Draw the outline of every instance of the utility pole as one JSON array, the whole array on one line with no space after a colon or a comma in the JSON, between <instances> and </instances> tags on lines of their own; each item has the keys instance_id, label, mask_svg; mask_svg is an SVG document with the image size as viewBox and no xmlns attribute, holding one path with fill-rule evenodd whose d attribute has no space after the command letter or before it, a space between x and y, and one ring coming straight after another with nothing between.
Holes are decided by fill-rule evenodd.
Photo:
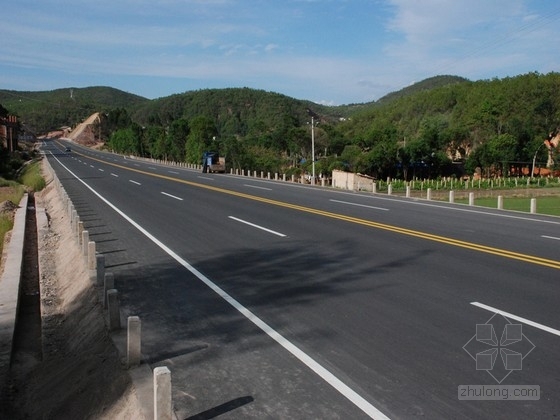
<instances>
[{"instance_id":1,"label":"utility pole","mask_svg":"<svg viewBox=\"0 0 560 420\"><path fill-rule=\"evenodd\" d=\"M312 177L311 184L315 186L315 151L314 132L314 117L312 116L311 126L312 140Z\"/></svg>"}]
</instances>

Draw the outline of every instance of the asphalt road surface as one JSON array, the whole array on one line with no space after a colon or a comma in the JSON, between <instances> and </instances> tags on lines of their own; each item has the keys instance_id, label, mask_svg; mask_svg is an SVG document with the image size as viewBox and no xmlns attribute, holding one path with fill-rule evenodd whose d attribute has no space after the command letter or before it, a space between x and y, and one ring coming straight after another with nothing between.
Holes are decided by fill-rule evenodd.
<instances>
[{"instance_id":1,"label":"asphalt road surface","mask_svg":"<svg viewBox=\"0 0 560 420\"><path fill-rule=\"evenodd\" d=\"M100 252L105 255L107 271L113 271L125 315L138 315L142 321L144 361L152 367L167 365L172 373L174 406L179 418L265 418L292 419L427 418L431 419L548 418L560 416L560 324L558 314L560 291L560 218L337 190L163 166L72 145L72 152L65 153L66 142L46 141L42 147Z\"/></svg>"}]
</instances>

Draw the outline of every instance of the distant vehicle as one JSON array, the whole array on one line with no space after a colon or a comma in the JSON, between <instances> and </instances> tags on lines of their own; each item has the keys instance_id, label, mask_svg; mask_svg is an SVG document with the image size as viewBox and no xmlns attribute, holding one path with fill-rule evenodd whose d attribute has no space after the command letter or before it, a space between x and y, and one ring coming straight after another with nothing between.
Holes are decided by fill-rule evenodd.
<instances>
[{"instance_id":1,"label":"distant vehicle","mask_svg":"<svg viewBox=\"0 0 560 420\"><path fill-rule=\"evenodd\" d=\"M203 173L214 172L218 172L225 173L226 169L225 158L219 156L218 152L203 152L202 164L203 168Z\"/></svg>"},{"instance_id":2,"label":"distant vehicle","mask_svg":"<svg viewBox=\"0 0 560 420\"><path fill-rule=\"evenodd\" d=\"M69 153L70 151L71 153L71 148L70 147L66 147L65 150L65 152Z\"/></svg>"}]
</instances>

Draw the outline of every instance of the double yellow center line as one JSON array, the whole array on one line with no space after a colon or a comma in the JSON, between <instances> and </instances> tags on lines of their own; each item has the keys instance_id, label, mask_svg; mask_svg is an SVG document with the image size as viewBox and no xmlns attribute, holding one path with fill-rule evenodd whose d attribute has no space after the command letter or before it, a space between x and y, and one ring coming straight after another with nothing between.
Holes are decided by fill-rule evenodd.
<instances>
[{"instance_id":1,"label":"double yellow center line","mask_svg":"<svg viewBox=\"0 0 560 420\"><path fill-rule=\"evenodd\" d=\"M493 255L548 267L555 269L560 269L560 261L548 259L478 244L400 227L376 222L298 205L252 195L180 179L164 175L156 174L128 167L87 156L87 158L123 169L175 182L247 199L281 207L308 213L374 228L409 236L441 243Z\"/></svg>"}]
</instances>

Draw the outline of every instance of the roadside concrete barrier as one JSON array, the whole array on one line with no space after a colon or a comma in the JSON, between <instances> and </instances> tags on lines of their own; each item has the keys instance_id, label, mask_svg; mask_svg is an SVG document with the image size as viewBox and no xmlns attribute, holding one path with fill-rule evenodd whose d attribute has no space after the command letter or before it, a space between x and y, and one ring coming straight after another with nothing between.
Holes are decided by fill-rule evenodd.
<instances>
[{"instance_id":1,"label":"roadside concrete barrier","mask_svg":"<svg viewBox=\"0 0 560 420\"><path fill-rule=\"evenodd\" d=\"M96 260L97 262L96 255L96 243L93 241L89 241L87 247L88 251L87 255L88 269L91 270L95 270L96 268Z\"/></svg>"},{"instance_id":2,"label":"roadside concrete barrier","mask_svg":"<svg viewBox=\"0 0 560 420\"><path fill-rule=\"evenodd\" d=\"M89 233L89 232L85 230L81 232L82 242L81 241L82 247L82 255L85 257L87 257L88 253Z\"/></svg>"},{"instance_id":3,"label":"roadside concrete barrier","mask_svg":"<svg viewBox=\"0 0 560 420\"><path fill-rule=\"evenodd\" d=\"M154 386L154 420L173 420L172 397L171 372L167 367L163 366L164 367L156 367L153 372Z\"/></svg>"},{"instance_id":4,"label":"roadside concrete barrier","mask_svg":"<svg viewBox=\"0 0 560 420\"><path fill-rule=\"evenodd\" d=\"M98 286L102 286L105 274L105 256L102 254L97 253L96 258L96 269L97 273L96 278L96 283Z\"/></svg>"},{"instance_id":5,"label":"roadside concrete barrier","mask_svg":"<svg viewBox=\"0 0 560 420\"><path fill-rule=\"evenodd\" d=\"M141 361L141 322L139 316L129 316L127 322L127 364L128 368L134 367L140 365Z\"/></svg>"},{"instance_id":6,"label":"roadside concrete barrier","mask_svg":"<svg viewBox=\"0 0 560 420\"><path fill-rule=\"evenodd\" d=\"M114 280L113 273L109 272L107 272L104 277L103 294L103 308L106 309L108 308L107 296L107 292L112 289L114 289Z\"/></svg>"},{"instance_id":7,"label":"roadside concrete barrier","mask_svg":"<svg viewBox=\"0 0 560 420\"><path fill-rule=\"evenodd\" d=\"M118 297L118 291L115 289L111 289L107 291L107 299L109 318L109 331L115 331L121 329L120 316L120 311Z\"/></svg>"}]
</instances>

